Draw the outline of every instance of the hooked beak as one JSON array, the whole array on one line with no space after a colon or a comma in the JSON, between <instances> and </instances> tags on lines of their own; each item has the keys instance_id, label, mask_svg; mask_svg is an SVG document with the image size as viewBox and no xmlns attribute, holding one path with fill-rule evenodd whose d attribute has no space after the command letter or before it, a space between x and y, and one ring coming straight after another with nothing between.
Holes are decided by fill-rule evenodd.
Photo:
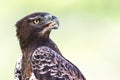
<instances>
[{"instance_id":1,"label":"hooked beak","mask_svg":"<svg viewBox=\"0 0 120 80\"><path fill-rule=\"evenodd\" d=\"M49 15L51 16L46 16L46 20L47 20L45 24L44 26L43 24L44 30L47 30L58 29L59 25L59 21L58 21L57 17L53 16Z\"/></svg>"},{"instance_id":2,"label":"hooked beak","mask_svg":"<svg viewBox=\"0 0 120 80\"><path fill-rule=\"evenodd\" d=\"M53 16L52 15L49 23L48 22L48 27L51 29L58 29L59 25L59 21L58 21L57 17Z\"/></svg>"}]
</instances>

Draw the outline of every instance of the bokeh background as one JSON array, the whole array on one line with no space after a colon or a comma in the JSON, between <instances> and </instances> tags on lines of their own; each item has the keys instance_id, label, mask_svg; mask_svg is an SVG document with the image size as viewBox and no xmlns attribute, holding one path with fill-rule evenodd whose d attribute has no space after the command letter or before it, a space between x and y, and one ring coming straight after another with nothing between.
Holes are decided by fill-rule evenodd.
<instances>
[{"instance_id":1,"label":"bokeh background","mask_svg":"<svg viewBox=\"0 0 120 80\"><path fill-rule=\"evenodd\" d=\"M87 79L88 80L120 80L120 0L1 0L0 5L0 80L13 80L14 76L14 69L15 63L17 59L21 54L21 50L20 49L18 40L16 37L16 29L14 25L15 25L16 21L17 21L28 14L32 13L33 12L48 12L58 17L60 21L60 26L58 30L56 30L52 31L51 38L56 42L64 56L76 65L83 73Z\"/></svg>"}]
</instances>

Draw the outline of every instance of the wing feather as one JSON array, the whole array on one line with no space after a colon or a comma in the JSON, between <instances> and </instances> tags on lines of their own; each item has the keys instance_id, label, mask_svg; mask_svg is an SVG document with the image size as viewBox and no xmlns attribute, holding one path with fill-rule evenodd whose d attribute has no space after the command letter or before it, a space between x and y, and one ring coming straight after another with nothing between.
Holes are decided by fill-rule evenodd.
<instances>
[{"instance_id":1,"label":"wing feather","mask_svg":"<svg viewBox=\"0 0 120 80\"><path fill-rule=\"evenodd\" d=\"M35 75L38 80L85 80L84 76L82 74L77 67L67 60L62 56L58 54L58 53L54 51L51 48L44 46L37 48L34 52L32 56L32 61L31 66L32 64L32 69Z\"/></svg>"}]
</instances>

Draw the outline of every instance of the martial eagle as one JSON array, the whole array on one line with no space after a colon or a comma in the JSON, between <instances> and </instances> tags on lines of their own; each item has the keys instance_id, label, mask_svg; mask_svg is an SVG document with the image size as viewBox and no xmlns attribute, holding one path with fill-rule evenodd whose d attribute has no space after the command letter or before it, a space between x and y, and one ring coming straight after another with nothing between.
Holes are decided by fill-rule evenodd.
<instances>
[{"instance_id":1,"label":"martial eagle","mask_svg":"<svg viewBox=\"0 0 120 80\"><path fill-rule=\"evenodd\" d=\"M22 55L19 59L16 64L15 71L14 76L15 74L15 80L86 80L85 78L79 69L62 55L56 44L50 39L49 35L52 29L57 29L59 25L59 21L58 21L57 17L45 12L37 12L26 16L18 21L16 24L16 30L17 34L16 34L19 40L20 45L22 53Z\"/></svg>"}]
</instances>

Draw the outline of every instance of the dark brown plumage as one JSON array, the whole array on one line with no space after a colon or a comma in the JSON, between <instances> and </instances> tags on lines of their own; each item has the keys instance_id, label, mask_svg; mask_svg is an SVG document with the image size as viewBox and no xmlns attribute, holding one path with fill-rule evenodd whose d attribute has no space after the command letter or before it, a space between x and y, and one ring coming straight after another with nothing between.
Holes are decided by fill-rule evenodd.
<instances>
[{"instance_id":1,"label":"dark brown plumage","mask_svg":"<svg viewBox=\"0 0 120 80\"><path fill-rule=\"evenodd\" d=\"M57 29L59 25L59 22L57 18L48 13L42 12L38 12L29 15L23 18L16 23L16 28L17 36L19 40L21 49L22 51L22 56L19 60L16 65L15 72L15 80L85 80L84 76L82 74L76 66L74 65L69 61L63 57L60 51L56 45L49 37L49 35L52 29Z\"/></svg>"}]
</instances>

